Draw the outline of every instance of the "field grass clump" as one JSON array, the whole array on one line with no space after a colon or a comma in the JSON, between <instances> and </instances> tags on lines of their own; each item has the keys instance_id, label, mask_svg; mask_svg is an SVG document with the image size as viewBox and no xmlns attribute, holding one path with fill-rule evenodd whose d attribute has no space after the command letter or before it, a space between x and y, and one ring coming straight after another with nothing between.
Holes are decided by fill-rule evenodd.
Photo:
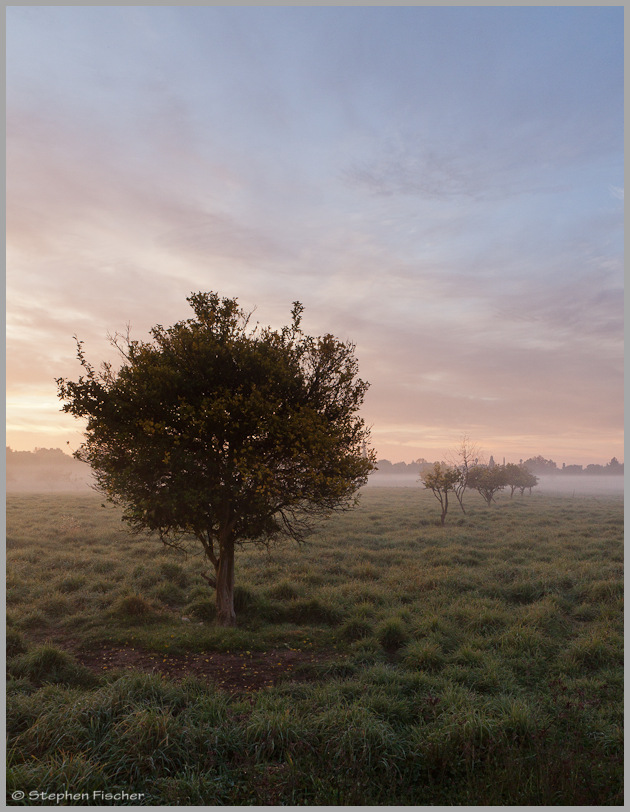
<instances>
[{"instance_id":1,"label":"field grass clump","mask_svg":"<svg viewBox=\"0 0 630 812\"><path fill-rule=\"evenodd\" d=\"M89 687L98 683L97 677L89 669L77 662L72 655L51 645L42 645L29 650L10 659L7 668L10 675L14 677L27 679L36 686L40 686L46 683L56 683L70 686L83 687Z\"/></svg>"},{"instance_id":2,"label":"field grass clump","mask_svg":"<svg viewBox=\"0 0 630 812\"><path fill-rule=\"evenodd\" d=\"M389 652L396 652L406 644L409 639L409 632L406 625L400 617L392 617L382 622L376 630L377 637L382 647Z\"/></svg>"},{"instance_id":3,"label":"field grass clump","mask_svg":"<svg viewBox=\"0 0 630 812\"><path fill-rule=\"evenodd\" d=\"M149 593L150 597L169 607L176 607L184 605L187 602L188 594L186 590L177 584L169 581L156 585Z\"/></svg>"},{"instance_id":4,"label":"field grass clump","mask_svg":"<svg viewBox=\"0 0 630 812\"><path fill-rule=\"evenodd\" d=\"M308 544L243 548L236 560L236 627L217 626L214 593L201 581L199 559L164 549L156 539L131 536L120 523L120 514L90 496L10 496L7 501L8 663L7 716L9 792L46 786L50 791L133 790L145 794L139 805L570 806L622 805L623 801L623 501L609 496L573 498L535 493L522 499L501 494L490 508L475 494L467 494L467 512L443 527L436 524L434 499L420 488L366 488L358 509L335 516L314 533ZM198 665L223 656L240 668L282 650L292 665L256 691L244 679L223 689L211 679L170 679L159 674L86 671L67 649L83 654L114 650L151 656L158 669L172 654Z\"/></svg>"},{"instance_id":5,"label":"field grass clump","mask_svg":"<svg viewBox=\"0 0 630 812\"><path fill-rule=\"evenodd\" d=\"M341 621L342 617L341 613L336 607L325 603L315 598L309 599L300 599L293 602L289 605L285 616L288 622L298 624L317 624L336 625Z\"/></svg>"},{"instance_id":6,"label":"field grass clump","mask_svg":"<svg viewBox=\"0 0 630 812\"><path fill-rule=\"evenodd\" d=\"M205 598L195 600L185 606L183 610L183 616L195 619L204 622L212 622L216 617L216 601Z\"/></svg>"},{"instance_id":7,"label":"field grass clump","mask_svg":"<svg viewBox=\"0 0 630 812\"><path fill-rule=\"evenodd\" d=\"M294 582L287 579L283 579L272 587L268 592L270 597L278 600L287 601L296 600L302 596L302 591Z\"/></svg>"},{"instance_id":8,"label":"field grass clump","mask_svg":"<svg viewBox=\"0 0 630 812\"><path fill-rule=\"evenodd\" d=\"M158 619L158 614L155 605L146 599L143 595L136 593L120 596L112 606L110 611L112 615L122 620L133 623L154 621Z\"/></svg>"},{"instance_id":9,"label":"field grass clump","mask_svg":"<svg viewBox=\"0 0 630 812\"><path fill-rule=\"evenodd\" d=\"M606 628L596 628L581 635L575 639L564 653L564 660L570 673L594 672L602 668L623 666L623 641L622 637Z\"/></svg>"},{"instance_id":10,"label":"field grass clump","mask_svg":"<svg viewBox=\"0 0 630 812\"><path fill-rule=\"evenodd\" d=\"M13 657L19 654L25 653L27 649L27 644L23 635L16 629L9 627L6 631L5 641L6 653L7 657Z\"/></svg>"},{"instance_id":11,"label":"field grass clump","mask_svg":"<svg viewBox=\"0 0 630 812\"><path fill-rule=\"evenodd\" d=\"M351 642L357 641L370 636L374 630L372 625L366 618L356 617L347 621L341 626L339 631L342 638Z\"/></svg>"}]
</instances>

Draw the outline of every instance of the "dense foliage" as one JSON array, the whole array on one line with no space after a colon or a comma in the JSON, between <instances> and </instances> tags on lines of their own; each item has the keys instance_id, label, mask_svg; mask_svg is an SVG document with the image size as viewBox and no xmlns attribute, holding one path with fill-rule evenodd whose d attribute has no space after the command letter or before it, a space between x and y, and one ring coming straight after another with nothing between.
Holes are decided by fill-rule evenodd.
<instances>
[{"instance_id":1,"label":"dense foliage","mask_svg":"<svg viewBox=\"0 0 630 812\"><path fill-rule=\"evenodd\" d=\"M100 374L87 362L80 341L77 353L85 374L75 382L57 379L64 412L87 419L86 440L75 455L93 466L98 488L113 502L124 507L124 518L134 529L156 531L165 543L179 547L191 537L199 541L217 576L208 578L216 588L218 615L223 624L234 623L234 547L247 542L266 543L284 534L300 541L318 516L351 506L356 492L374 466L374 453L366 448L370 432L358 414L368 384L357 377L358 369L353 346L328 335L318 338L305 335L300 328L302 306L295 302L290 326L277 330L249 326L249 318L234 299L221 299L216 293L197 293L188 299L196 317L168 327L154 326L149 342L113 339L124 358L119 371L105 363Z\"/></svg>"}]
</instances>

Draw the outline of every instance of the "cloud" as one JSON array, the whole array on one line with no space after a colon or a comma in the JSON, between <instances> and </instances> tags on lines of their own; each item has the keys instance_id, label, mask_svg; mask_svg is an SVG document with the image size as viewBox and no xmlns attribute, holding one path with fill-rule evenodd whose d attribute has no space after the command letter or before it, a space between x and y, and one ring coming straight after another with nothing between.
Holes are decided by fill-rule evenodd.
<instances>
[{"instance_id":1,"label":"cloud","mask_svg":"<svg viewBox=\"0 0 630 812\"><path fill-rule=\"evenodd\" d=\"M345 12L341 29L320 21L309 33L306 51L300 24L284 29L268 22L261 37L244 12L238 25L209 25L205 10L194 12L207 28L191 26L188 10L136 12L141 37L121 19L101 40L92 11L76 47L91 70L81 72L51 47L35 65L25 61L21 81L12 80L8 115L8 367L11 403L25 402L33 384L54 404L54 377L77 375L73 332L84 338L90 361L111 356L105 336L131 322L133 337L143 338L154 323L168 324L191 315L185 297L195 290L215 290L238 299L264 323L285 324L293 300L305 303L304 329L313 334L331 333L356 342L362 376L372 381L364 413L389 445L421 456L423 447L467 430L472 437L559 437L562 431L610 437L620 424L622 267L620 207L608 197L623 200L622 186L601 187L601 175L616 181L614 114L599 116L581 102L583 87L570 68L552 95L561 111L538 98L539 80L525 73L533 53L515 28L522 57L499 77L488 60L485 86L479 73L465 77L453 40L448 61L439 42L419 57L417 31L393 24L387 36L405 32L404 59L385 48L383 28L372 25L359 43L353 12ZM105 45L128 31L116 63ZM25 432L32 409L9 423ZM591 91L603 113L615 105ZM571 99L564 93L566 81L576 90ZM485 27L484 36L507 48ZM40 28L41 43L54 38Z\"/></svg>"}]
</instances>

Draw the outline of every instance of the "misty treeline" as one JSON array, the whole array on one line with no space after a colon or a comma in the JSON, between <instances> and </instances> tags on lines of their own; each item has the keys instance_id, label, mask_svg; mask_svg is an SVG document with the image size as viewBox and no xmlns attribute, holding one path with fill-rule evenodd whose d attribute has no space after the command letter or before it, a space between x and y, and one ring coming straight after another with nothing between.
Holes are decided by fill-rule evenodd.
<instances>
[{"instance_id":1,"label":"misty treeline","mask_svg":"<svg viewBox=\"0 0 630 812\"><path fill-rule=\"evenodd\" d=\"M8 490L82 490L88 488L92 480L91 472L88 466L58 448L37 448L33 451L15 451L6 446L6 481Z\"/></svg>"},{"instance_id":2,"label":"misty treeline","mask_svg":"<svg viewBox=\"0 0 630 812\"><path fill-rule=\"evenodd\" d=\"M614 456L606 465L590 464L585 466L577 465L567 465L563 464L559 467L556 462L540 455L527 459L518 461L520 465L537 475L624 475L624 464L619 462ZM432 469L435 463L421 458L410 463L401 462L393 463L386 459L377 461L377 471L382 474L413 474L417 476ZM494 464L491 456L489 466Z\"/></svg>"},{"instance_id":3,"label":"misty treeline","mask_svg":"<svg viewBox=\"0 0 630 812\"><path fill-rule=\"evenodd\" d=\"M19 481L34 480L36 484L42 480L58 487L65 485L76 487L85 486L90 480L90 471L86 465L58 448L37 448L33 451L15 451L7 446L6 453L7 485L15 484ZM614 457L606 465L590 464L586 466L574 465L563 465L559 467L554 461L539 455L519 462L523 466L536 475L623 475L625 466ZM386 459L376 461L378 474L409 474L417 477L433 468L434 462L430 462L422 457L410 463L400 462L393 463Z\"/></svg>"}]
</instances>

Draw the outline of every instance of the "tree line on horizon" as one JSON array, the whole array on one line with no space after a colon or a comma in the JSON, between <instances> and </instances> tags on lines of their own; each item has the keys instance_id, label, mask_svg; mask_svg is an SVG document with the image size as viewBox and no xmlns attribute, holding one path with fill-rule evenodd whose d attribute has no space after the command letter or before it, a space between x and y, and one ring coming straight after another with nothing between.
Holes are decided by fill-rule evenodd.
<instances>
[{"instance_id":1,"label":"tree line on horizon","mask_svg":"<svg viewBox=\"0 0 630 812\"><path fill-rule=\"evenodd\" d=\"M24 467L35 466L55 468L62 468L69 473L73 471L85 472L85 465L59 448L36 448L32 451L16 451L6 446L6 459L7 471L16 466ZM556 462L539 455L525 460L520 460L519 464L524 466L537 475L559 474L574 475L584 474L589 475L624 475L624 462L620 463L615 456L606 465L590 464L586 466L576 465L563 465L559 468ZM402 462L393 463L386 459L378 459L376 463L378 472L384 474L409 474L418 475L432 468L435 463L420 458L410 463ZM491 468L494 464L492 456L488 464Z\"/></svg>"},{"instance_id":2,"label":"tree line on horizon","mask_svg":"<svg viewBox=\"0 0 630 812\"><path fill-rule=\"evenodd\" d=\"M606 465L590 464L586 466L576 465L563 465L559 468L556 462L550 459L546 459L541 455L527 459L519 461L519 465L524 466L535 475L624 475L624 463L620 463L615 456ZM393 463L386 459L378 459L376 464L378 472L384 474L412 474L419 475L433 467L436 462L430 462L422 457L410 463L401 462ZM496 464L491 456L487 465L492 468Z\"/></svg>"}]
</instances>

